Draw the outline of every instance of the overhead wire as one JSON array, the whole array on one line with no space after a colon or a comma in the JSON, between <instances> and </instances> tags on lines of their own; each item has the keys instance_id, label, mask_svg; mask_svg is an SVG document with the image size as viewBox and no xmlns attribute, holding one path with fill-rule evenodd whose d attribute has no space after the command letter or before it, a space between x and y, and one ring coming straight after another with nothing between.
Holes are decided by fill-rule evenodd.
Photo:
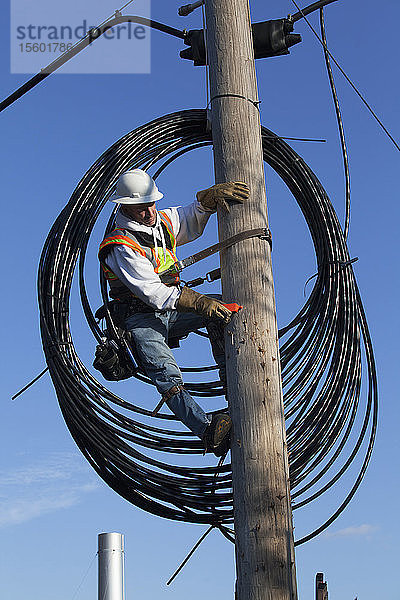
<instances>
[{"instance_id":1,"label":"overhead wire","mask_svg":"<svg viewBox=\"0 0 400 600\"><path fill-rule=\"evenodd\" d=\"M72 600L76 600L77 597L83 585L86 580L89 573L94 563L96 558L98 555L97 551L92 558L87 569L82 577L82 578L73 595Z\"/></svg>"},{"instance_id":2,"label":"overhead wire","mask_svg":"<svg viewBox=\"0 0 400 600\"><path fill-rule=\"evenodd\" d=\"M96 161L81 180L54 224L45 243L39 265L38 284L41 332L45 356L63 415L71 434L88 461L109 486L133 504L151 513L175 520L215 526L232 542L233 534L225 526L233 522L232 476L230 464L214 466L207 454L201 467L186 463L192 454L202 455L203 449L199 439L175 426L175 416L164 412L151 419L151 410L142 406L139 398L124 400L99 382L83 363L76 351L70 326L69 309L72 282L76 269L84 314L95 341L101 339L102 331L93 315L85 284L85 264L93 230L121 172L133 168L146 168L157 178L173 161L189 152L212 145L205 109L181 111L161 117L124 135ZM344 474L358 467L354 484L329 519L298 541L297 545L317 534L342 512L361 483L371 455L377 425L377 385L372 345L344 234L329 198L316 176L296 152L282 139L266 128L262 128L263 155L265 161L280 176L295 198L309 228L316 254L317 272L313 289L296 316L279 331L284 402L290 465L290 485L294 510L305 506L335 485ZM184 382L192 396L213 398L223 395L223 383L219 379L206 382ZM108 301L106 285L103 279L101 285L103 303ZM151 383L139 370L134 376L140 381ZM179 455L184 464L173 464L172 455ZM206 369L194 366L193 372ZM113 323L108 315L107 328Z\"/></svg>"},{"instance_id":3,"label":"overhead wire","mask_svg":"<svg viewBox=\"0 0 400 600\"><path fill-rule=\"evenodd\" d=\"M338 127L343 159L343 164L345 179L345 209L344 232L344 237L347 241L349 231L350 217L350 206L351 196L350 177L348 155L344 129L339 102L330 61L330 57L327 51L327 43L323 8L320 8L320 20L321 36L323 43L324 56L332 95Z\"/></svg>"},{"instance_id":4,"label":"overhead wire","mask_svg":"<svg viewBox=\"0 0 400 600\"><path fill-rule=\"evenodd\" d=\"M181 31L169 26L147 18L133 15L129 16L120 15L120 11L116 11L115 16L109 19L104 21L96 27L89 30L85 36L79 40L69 49L64 52L54 60L2 101L0 103L0 112L7 108L38 84L91 44L103 34L114 26L126 22L130 22L142 24L181 39L185 39L185 32Z\"/></svg>"},{"instance_id":5,"label":"overhead wire","mask_svg":"<svg viewBox=\"0 0 400 600\"><path fill-rule=\"evenodd\" d=\"M313 12L322 8L327 5L337 1L338 0L319 0L315 2L308 6L303 8L298 12L294 14L289 16L290 21L294 23L303 18L307 15Z\"/></svg>"},{"instance_id":6,"label":"overhead wire","mask_svg":"<svg viewBox=\"0 0 400 600\"><path fill-rule=\"evenodd\" d=\"M400 146L373 109L350 78L330 51L303 11L299 6L295 0L291 0L298 10L301 17L297 18L304 18L308 26L331 59L335 64L346 80L355 92L370 113L377 122L383 131L392 142L396 148L400 151Z\"/></svg>"}]
</instances>

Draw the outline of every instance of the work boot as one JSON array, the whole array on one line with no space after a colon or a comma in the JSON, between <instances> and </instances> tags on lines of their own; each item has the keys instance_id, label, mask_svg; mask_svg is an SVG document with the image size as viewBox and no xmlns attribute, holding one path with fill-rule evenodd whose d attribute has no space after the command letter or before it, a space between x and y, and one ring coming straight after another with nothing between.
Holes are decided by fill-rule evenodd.
<instances>
[{"instance_id":1,"label":"work boot","mask_svg":"<svg viewBox=\"0 0 400 600\"><path fill-rule=\"evenodd\" d=\"M230 434L232 426L231 418L226 414L213 414L211 423L208 425L202 438L206 452L209 451L213 452L218 457L223 455L229 450L230 444Z\"/></svg>"}]
</instances>

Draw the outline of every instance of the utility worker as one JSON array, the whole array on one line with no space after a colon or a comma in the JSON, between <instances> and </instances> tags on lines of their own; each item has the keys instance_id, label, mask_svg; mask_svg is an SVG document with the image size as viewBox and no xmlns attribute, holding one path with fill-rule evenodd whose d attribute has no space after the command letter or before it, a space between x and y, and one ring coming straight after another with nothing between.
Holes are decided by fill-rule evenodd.
<instances>
[{"instance_id":1,"label":"utility worker","mask_svg":"<svg viewBox=\"0 0 400 600\"><path fill-rule=\"evenodd\" d=\"M116 216L116 227L100 244L99 259L110 287L110 296L118 301L125 310L126 317L124 327L130 334L140 365L157 388L163 399L175 416L203 441L206 450L212 450L218 457L226 450L232 423L228 414L208 415L194 400L184 387L181 373L168 343L169 339L182 337L199 328L228 323L231 317L231 311L216 299L201 294L187 287L179 287L179 274L175 271L162 275L176 263L176 247L196 239L201 235L210 216L220 205L229 210L228 201L243 202L249 197L248 186L242 182L218 184L197 193L197 200L188 206L170 208L158 211L154 203L163 197L152 178L143 170L135 169L123 173L118 180L115 193L109 199L120 206ZM225 365L223 346L214 342L210 335L215 360L223 372Z\"/></svg>"}]
</instances>

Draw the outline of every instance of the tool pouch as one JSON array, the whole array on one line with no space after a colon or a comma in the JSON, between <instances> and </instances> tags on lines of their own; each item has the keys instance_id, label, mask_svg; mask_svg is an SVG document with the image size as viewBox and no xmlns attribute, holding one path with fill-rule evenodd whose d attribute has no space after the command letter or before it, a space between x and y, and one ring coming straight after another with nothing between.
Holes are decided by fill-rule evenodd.
<instances>
[{"instance_id":1,"label":"tool pouch","mask_svg":"<svg viewBox=\"0 0 400 600\"><path fill-rule=\"evenodd\" d=\"M96 346L95 359L93 363L94 368L101 372L104 378L109 381L117 381L127 379L133 376L136 371L135 366L125 350L122 348L117 347L111 341L107 340Z\"/></svg>"},{"instance_id":2,"label":"tool pouch","mask_svg":"<svg viewBox=\"0 0 400 600\"><path fill-rule=\"evenodd\" d=\"M136 305L135 301L123 302L115 300L109 301L107 305L116 330L119 338L125 338L128 342L139 366L137 368L126 350L115 342L108 338L107 328L103 332L105 337L103 342L96 347L95 355L95 359L93 363L94 368L101 372L104 378L109 381L117 381L130 378L138 370L143 372L138 359L129 333L125 329L125 322L127 317L134 312L154 313L154 309L150 308L138 299ZM106 318L106 306L102 305L95 313L96 319L100 320ZM169 348L175 348L179 347L180 338L169 338L168 342Z\"/></svg>"}]
</instances>

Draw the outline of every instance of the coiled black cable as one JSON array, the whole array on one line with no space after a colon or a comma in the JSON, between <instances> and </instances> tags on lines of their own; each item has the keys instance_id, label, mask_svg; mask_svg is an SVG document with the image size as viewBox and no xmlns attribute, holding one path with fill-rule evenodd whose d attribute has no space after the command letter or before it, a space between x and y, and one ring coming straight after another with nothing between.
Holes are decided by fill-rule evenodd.
<instances>
[{"instance_id":1,"label":"coiled black cable","mask_svg":"<svg viewBox=\"0 0 400 600\"><path fill-rule=\"evenodd\" d=\"M218 468L209 464L199 467L174 465L167 462L168 453L184 455L199 454L202 450L200 442L188 433L151 424L149 410L120 398L105 387L88 371L75 350L68 315L72 279L78 263L81 298L87 321L96 339L100 340L102 333L93 315L85 289L84 272L85 256L90 234L121 172L131 168L155 169L155 177L179 155L212 143L205 110L187 110L161 117L126 134L102 155L85 174L53 226L45 243L39 266L38 283L41 329L44 352L62 412L72 436L88 461L109 486L130 502L151 513L176 520L220 526L233 521L230 464ZM342 229L331 203L317 177L288 144L267 129L262 128L264 159L284 181L297 201L309 228L315 249L318 271L311 294L293 321L280 330L282 367L293 509L304 506L333 486L357 458L359 470L352 487L333 515L312 533L297 541L297 545L319 533L337 517L353 496L363 477L371 455L377 425L377 383L372 346L365 316ZM222 392L221 381L185 384L191 393L198 396L219 396ZM165 413L157 416L157 422L174 421L174 417ZM139 379L149 381L143 374L137 373ZM362 364L366 374L362 379Z\"/></svg>"}]
</instances>

